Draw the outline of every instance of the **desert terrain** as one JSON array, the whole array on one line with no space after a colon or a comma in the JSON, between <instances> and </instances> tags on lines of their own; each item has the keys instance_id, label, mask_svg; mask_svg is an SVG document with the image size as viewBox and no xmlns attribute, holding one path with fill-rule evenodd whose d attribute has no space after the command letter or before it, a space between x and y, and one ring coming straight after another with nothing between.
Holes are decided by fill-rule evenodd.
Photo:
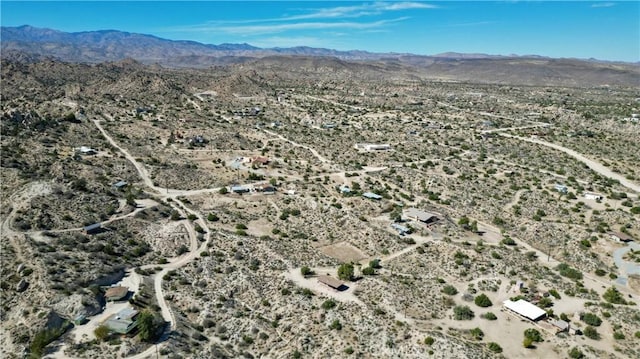
<instances>
[{"instance_id":1,"label":"desert terrain","mask_svg":"<svg viewBox=\"0 0 640 359\"><path fill-rule=\"evenodd\" d=\"M374 65L327 58L273 56L234 64L204 68L168 68L127 60L94 64L70 63L48 58L4 58L2 63L1 182L1 245L0 336L2 357L93 358L460 358L637 358L640 354L640 246L639 89L626 83L563 83L546 86L510 77L495 81L433 76L423 69L403 64L402 71L381 62ZM545 313L532 321L507 309L502 303L523 299ZM131 330L121 335L108 323L129 308L138 314ZM109 296L121 285L127 295L111 302ZM553 326L561 321L569 328Z\"/></svg>"}]
</instances>

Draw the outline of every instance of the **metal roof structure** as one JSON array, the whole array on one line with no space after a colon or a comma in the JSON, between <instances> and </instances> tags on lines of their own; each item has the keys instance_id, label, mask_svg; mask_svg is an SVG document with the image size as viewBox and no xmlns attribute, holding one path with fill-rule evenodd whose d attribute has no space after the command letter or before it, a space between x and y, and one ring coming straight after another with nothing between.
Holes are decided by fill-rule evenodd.
<instances>
[{"instance_id":1,"label":"metal roof structure","mask_svg":"<svg viewBox=\"0 0 640 359\"><path fill-rule=\"evenodd\" d=\"M382 196L379 195L371 192L365 192L364 194L363 192L363 197L371 199L378 200L382 199Z\"/></svg>"},{"instance_id":2,"label":"metal roof structure","mask_svg":"<svg viewBox=\"0 0 640 359\"><path fill-rule=\"evenodd\" d=\"M512 311L521 316L529 319L533 321L545 316L546 312L542 309L531 303L523 299L517 301L505 300L503 303L504 307Z\"/></svg>"},{"instance_id":3,"label":"metal roof structure","mask_svg":"<svg viewBox=\"0 0 640 359\"><path fill-rule=\"evenodd\" d=\"M434 213L426 212L416 208L408 208L405 213L406 213L406 216L410 218L414 218L422 222L428 222L432 221L437 220L437 216Z\"/></svg>"}]
</instances>

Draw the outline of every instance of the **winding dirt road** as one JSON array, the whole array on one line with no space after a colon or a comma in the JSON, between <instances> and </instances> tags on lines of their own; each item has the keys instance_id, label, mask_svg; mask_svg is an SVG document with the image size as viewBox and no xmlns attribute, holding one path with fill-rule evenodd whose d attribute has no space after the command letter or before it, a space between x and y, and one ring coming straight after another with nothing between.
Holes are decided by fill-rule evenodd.
<instances>
[{"instance_id":1,"label":"winding dirt road","mask_svg":"<svg viewBox=\"0 0 640 359\"><path fill-rule=\"evenodd\" d=\"M552 143L537 139L521 137L501 132L498 135L505 137L511 138L523 141L541 145L558 150L565 153L583 163L595 172L603 176L619 181L621 185L637 193L640 193L640 185L627 179L623 176L614 172L602 164L583 155L571 149Z\"/></svg>"}]
</instances>

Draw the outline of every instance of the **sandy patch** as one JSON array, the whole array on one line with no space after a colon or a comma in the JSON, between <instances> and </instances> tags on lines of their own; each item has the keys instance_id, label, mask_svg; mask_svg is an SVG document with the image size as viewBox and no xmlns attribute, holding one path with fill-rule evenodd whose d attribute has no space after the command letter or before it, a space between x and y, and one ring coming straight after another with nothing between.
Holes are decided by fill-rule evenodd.
<instances>
[{"instance_id":1,"label":"sandy patch","mask_svg":"<svg viewBox=\"0 0 640 359\"><path fill-rule=\"evenodd\" d=\"M356 262L363 259L368 258L369 256L356 247L345 241L319 248L319 251L328 256L339 260L343 262Z\"/></svg>"}]
</instances>

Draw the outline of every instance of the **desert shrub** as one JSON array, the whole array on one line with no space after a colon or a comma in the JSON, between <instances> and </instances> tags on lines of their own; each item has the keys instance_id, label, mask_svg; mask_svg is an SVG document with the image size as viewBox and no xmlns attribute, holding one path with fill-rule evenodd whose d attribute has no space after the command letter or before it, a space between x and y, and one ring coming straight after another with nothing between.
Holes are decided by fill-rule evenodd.
<instances>
[{"instance_id":1,"label":"desert shrub","mask_svg":"<svg viewBox=\"0 0 640 359\"><path fill-rule=\"evenodd\" d=\"M433 337L426 337L424 340L424 344L431 346L435 341Z\"/></svg>"},{"instance_id":2,"label":"desert shrub","mask_svg":"<svg viewBox=\"0 0 640 359\"><path fill-rule=\"evenodd\" d=\"M598 340L600 339L600 335L597 331L593 326L588 326L584 329L583 333L585 336L589 338L594 340Z\"/></svg>"},{"instance_id":3,"label":"desert shrub","mask_svg":"<svg viewBox=\"0 0 640 359\"><path fill-rule=\"evenodd\" d=\"M565 277L576 280L579 280L583 278L583 276L581 272L569 266L569 265L565 263L561 263L555 268L558 270L559 274Z\"/></svg>"},{"instance_id":4,"label":"desert shrub","mask_svg":"<svg viewBox=\"0 0 640 359\"><path fill-rule=\"evenodd\" d=\"M336 319L329 325L330 329L339 330L343 329L342 328L342 325L338 319Z\"/></svg>"},{"instance_id":5,"label":"desert shrub","mask_svg":"<svg viewBox=\"0 0 640 359\"><path fill-rule=\"evenodd\" d=\"M491 342L487 344L487 348L491 351L495 353L501 353L502 351L502 349L500 345L494 342Z\"/></svg>"},{"instance_id":6,"label":"desert shrub","mask_svg":"<svg viewBox=\"0 0 640 359\"><path fill-rule=\"evenodd\" d=\"M375 273L375 269L371 267L367 267L363 269L362 272L363 275L374 275Z\"/></svg>"},{"instance_id":7,"label":"desert shrub","mask_svg":"<svg viewBox=\"0 0 640 359\"><path fill-rule=\"evenodd\" d=\"M627 303L622 294L614 287L611 287L607 289L603 295L603 297L607 302L615 304L627 304Z\"/></svg>"},{"instance_id":8,"label":"desert shrub","mask_svg":"<svg viewBox=\"0 0 640 359\"><path fill-rule=\"evenodd\" d=\"M467 306L455 306L454 309L454 319L457 320L469 320L473 319L475 315L473 311Z\"/></svg>"},{"instance_id":9,"label":"desert shrub","mask_svg":"<svg viewBox=\"0 0 640 359\"><path fill-rule=\"evenodd\" d=\"M592 326L596 326L596 327L601 325L602 321L598 316L592 313L583 313L579 318L587 324Z\"/></svg>"},{"instance_id":10,"label":"desert shrub","mask_svg":"<svg viewBox=\"0 0 640 359\"><path fill-rule=\"evenodd\" d=\"M336 307L337 303L332 299L330 299L323 302L322 307L323 309L328 310L332 309L332 308Z\"/></svg>"},{"instance_id":11,"label":"desert shrub","mask_svg":"<svg viewBox=\"0 0 640 359\"><path fill-rule=\"evenodd\" d=\"M497 320L497 316L493 313L492 312L488 312L486 313L481 315L482 318L489 320Z\"/></svg>"},{"instance_id":12,"label":"desert shrub","mask_svg":"<svg viewBox=\"0 0 640 359\"><path fill-rule=\"evenodd\" d=\"M483 293L475 297L474 303L479 306L482 307L488 307L492 305L492 303L490 299Z\"/></svg>"},{"instance_id":13,"label":"desert shrub","mask_svg":"<svg viewBox=\"0 0 640 359\"><path fill-rule=\"evenodd\" d=\"M482 340L483 336L484 338L484 332L479 328L477 327L470 330L470 332L471 336L476 340Z\"/></svg>"},{"instance_id":14,"label":"desert shrub","mask_svg":"<svg viewBox=\"0 0 640 359\"><path fill-rule=\"evenodd\" d=\"M524 331L524 337L530 339L534 342L542 342L543 340L541 333L536 329L532 328L529 328Z\"/></svg>"},{"instance_id":15,"label":"desert shrub","mask_svg":"<svg viewBox=\"0 0 640 359\"><path fill-rule=\"evenodd\" d=\"M576 347L571 348L568 353L570 358L576 359L580 359L584 358L584 356L583 352Z\"/></svg>"},{"instance_id":16,"label":"desert shrub","mask_svg":"<svg viewBox=\"0 0 640 359\"><path fill-rule=\"evenodd\" d=\"M442 290L442 292L448 295L454 295L458 293L457 289L454 286L450 285L446 285Z\"/></svg>"},{"instance_id":17,"label":"desert shrub","mask_svg":"<svg viewBox=\"0 0 640 359\"><path fill-rule=\"evenodd\" d=\"M301 274L306 277L307 276L313 274L313 271L308 267L307 266L303 266L302 268L301 266Z\"/></svg>"}]
</instances>

